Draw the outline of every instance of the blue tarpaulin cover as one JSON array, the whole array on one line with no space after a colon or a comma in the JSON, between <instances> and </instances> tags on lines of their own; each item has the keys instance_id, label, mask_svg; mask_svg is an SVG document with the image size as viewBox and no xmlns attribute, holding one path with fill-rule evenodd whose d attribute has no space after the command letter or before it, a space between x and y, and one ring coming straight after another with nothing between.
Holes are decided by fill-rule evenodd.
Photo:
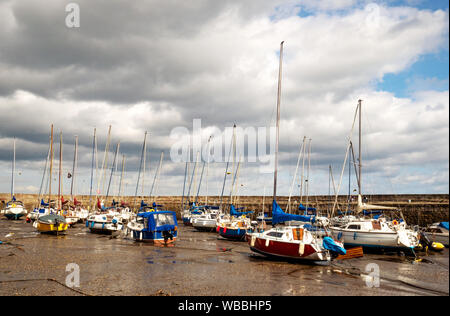
<instances>
[{"instance_id":1,"label":"blue tarpaulin cover","mask_svg":"<svg viewBox=\"0 0 450 316\"><path fill-rule=\"evenodd\" d=\"M235 209L234 205L230 205L230 215L233 216L239 217L245 215L253 213L252 211L244 212L239 212Z\"/></svg>"},{"instance_id":2,"label":"blue tarpaulin cover","mask_svg":"<svg viewBox=\"0 0 450 316\"><path fill-rule=\"evenodd\" d=\"M314 223L315 221L315 216L308 216L289 214L285 213L280 207L275 200L273 200L272 211L272 223L273 225L284 222L289 221L293 221L310 222Z\"/></svg>"},{"instance_id":3,"label":"blue tarpaulin cover","mask_svg":"<svg viewBox=\"0 0 450 316\"><path fill-rule=\"evenodd\" d=\"M40 205L45 207L49 206L49 203L45 203L43 199L42 198Z\"/></svg>"},{"instance_id":4,"label":"blue tarpaulin cover","mask_svg":"<svg viewBox=\"0 0 450 316\"><path fill-rule=\"evenodd\" d=\"M144 231L167 231L174 230L177 225L176 213L172 211L157 211L153 212L149 212L139 213L138 214L137 216L148 219L148 226L144 228ZM166 214L172 217L173 219L172 224L165 223L162 225L158 225L158 224L155 217L156 216L160 214Z\"/></svg>"},{"instance_id":5,"label":"blue tarpaulin cover","mask_svg":"<svg viewBox=\"0 0 450 316\"><path fill-rule=\"evenodd\" d=\"M337 245L331 237L324 237L323 240L323 247L328 250L335 253L342 255L344 255L346 254L346 250L343 248Z\"/></svg>"},{"instance_id":6,"label":"blue tarpaulin cover","mask_svg":"<svg viewBox=\"0 0 450 316\"><path fill-rule=\"evenodd\" d=\"M441 227L446 228L444 229L449 230L449 222L442 222L438 225Z\"/></svg>"}]
</instances>

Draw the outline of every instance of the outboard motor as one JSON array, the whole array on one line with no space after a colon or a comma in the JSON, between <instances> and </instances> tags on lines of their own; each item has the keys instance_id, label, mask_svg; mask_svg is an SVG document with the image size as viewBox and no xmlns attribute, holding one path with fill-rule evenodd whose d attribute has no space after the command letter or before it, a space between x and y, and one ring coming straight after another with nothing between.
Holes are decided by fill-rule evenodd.
<instances>
[{"instance_id":1,"label":"outboard motor","mask_svg":"<svg viewBox=\"0 0 450 316\"><path fill-rule=\"evenodd\" d=\"M173 234L169 231L163 231L164 242L165 241L166 243L168 239L173 240Z\"/></svg>"}]
</instances>

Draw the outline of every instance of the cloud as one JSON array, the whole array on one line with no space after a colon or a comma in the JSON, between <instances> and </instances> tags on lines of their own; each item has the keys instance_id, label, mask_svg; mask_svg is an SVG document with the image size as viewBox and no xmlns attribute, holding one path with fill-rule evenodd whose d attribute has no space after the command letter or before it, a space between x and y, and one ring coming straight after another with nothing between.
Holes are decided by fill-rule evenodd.
<instances>
[{"instance_id":1,"label":"cloud","mask_svg":"<svg viewBox=\"0 0 450 316\"><path fill-rule=\"evenodd\" d=\"M366 1L347 0L314 2L308 1L198 1L194 3L150 0L131 4L126 0L78 1L81 11L81 26L78 30L65 27L65 3L50 0L44 8L35 1L4 1L0 6L0 137L0 161L10 161L9 144L14 136L18 137L18 159L30 170L41 168L47 152L50 123L55 124L55 133L63 130L65 159L69 170L73 149L73 135L79 135L81 173L88 180L93 128L98 127L99 153L103 150L108 126L112 124L113 146L120 140L122 152L127 155L127 169L133 182L139 163L140 148L144 131L149 131L150 160L156 162L162 149L167 153L174 140L168 136L174 127L192 128L192 119L201 118L204 129L222 131L236 123L243 128L269 126L274 120L277 82L279 41L285 40L282 99L281 167L292 173L301 139L305 134L313 139L314 166L326 174L328 163L340 168L357 99L364 99L365 123L364 144L371 150L365 156L366 170L375 176L427 164L431 172L448 162L448 89L435 89L435 80L428 78L414 79L411 97L397 99L390 93L375 90L376 84L387 74L404 72L423 55L440 51L448 40L448 12L423 10L405 6L372 5ZM172 177L166 184L167 188L180 188L184 169L169 162L164 167ZM248 165L249 173L256 172L258 166Z\"/></svg>"}]
</instances>

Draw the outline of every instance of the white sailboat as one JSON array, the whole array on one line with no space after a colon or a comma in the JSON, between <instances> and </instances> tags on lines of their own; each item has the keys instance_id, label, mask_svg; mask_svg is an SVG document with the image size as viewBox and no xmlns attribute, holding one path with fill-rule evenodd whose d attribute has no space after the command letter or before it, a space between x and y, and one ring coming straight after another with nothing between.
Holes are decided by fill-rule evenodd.
<instances>
[{"instance_id":1,"label":"white sailboat","mask_svg":"<svg viewBox=\"0 0 450 316\"><path fill-rule=\"evenodd\" d=\"M14 220L18 220L23 216L27 214L27 210L24 207L23 202L17 200L14 194L15 184L14 179L15 181L15 170L16 148L16 140L14 137L13 144L13 156L12 167L11 190L11 201L7 202L5 208L2 212L7 219Z\"/></svg>"},{"instance_id":2,"label":"white sailboat","mask_svg":"<svg viewBox=\"0 0 450 316\"><path fill-rule=\"evenodd\" d=\"M357 110L359 113L359 154L357 179L359 192L358 197L358 203L355 212L358 217L350 219L344 226L335 226L330 228L334 238L343 241L345 247L356 247L361 246L367 250L375 249L414 252L414 248L418 246L419 242L418 232L408 229L404 220L390 220L383 215L379 214L373 218L364 217L362 214L370 215L374 211L381 212L391 210L397 210L397 208L384 206L373 205L363 202L361 186L362 171L361 142L361 113L362 101L359 99ZM336 195L335 202L332 213L334 213L337 200L337 193ZM347 152L346 159L349 151L352 146L350 142ZM346 163L344 160L344 167Z\"/></svg>"}]
</instances>

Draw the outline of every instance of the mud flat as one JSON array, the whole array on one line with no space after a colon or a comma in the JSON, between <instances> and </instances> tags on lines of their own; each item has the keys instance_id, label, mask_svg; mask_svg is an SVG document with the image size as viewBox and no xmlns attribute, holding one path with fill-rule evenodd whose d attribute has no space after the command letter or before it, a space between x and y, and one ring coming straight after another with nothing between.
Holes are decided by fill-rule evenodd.
<instances>
[{"instance_id":1,"label":"mud flat","mask_svg":"<svg viewBox=\"0 0 450 316\"><path fill-rule=\"evenodd\" d=\"M362 258L334 262L327 266L310 266L281 261L269 260L252 253L246 243L223 240L217 234L198 232L192 228L180 226L179 239L174 247L162 248L122 238L114 238L92 234L82 225L69 229L65 236L47 236L36 233L32 226L24 221L9 221L2 219L0 223L0 275L0 295L205 295L346 295L449 295L449 254L447 249L442 253L434 253L423 257L422 262L417 262L400 255L366 255ZM66 265L76 263L80 269L80 287L72 289L66 286ZM368 273L365 268L374 263L378 265L381 278L379 287L368 287L366 283Z\"/></svg>"}]
</instances>

